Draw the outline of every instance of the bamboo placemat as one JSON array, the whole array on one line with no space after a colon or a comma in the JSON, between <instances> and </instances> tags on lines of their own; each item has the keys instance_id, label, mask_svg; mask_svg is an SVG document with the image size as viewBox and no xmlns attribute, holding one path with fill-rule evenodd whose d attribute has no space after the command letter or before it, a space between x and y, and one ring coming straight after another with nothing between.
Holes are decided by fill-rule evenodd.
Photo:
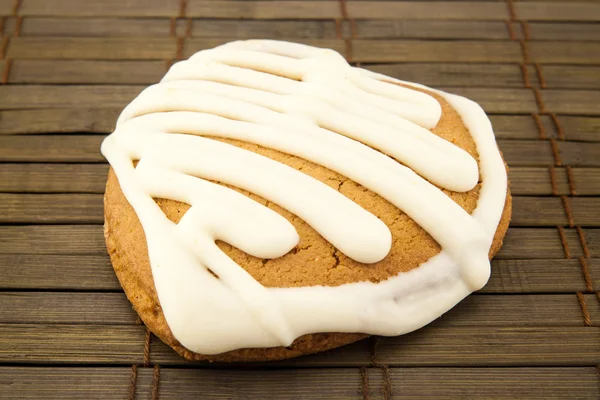
<instances>
[{"instance_id":1,"label":"bamboo placemat","mask_svg":"<svg viewBox=\"0 0 600 400\"><path fill-rule=\"evenodd\" d=\"M324 1L0 0L1 31L0 145L0 398L153 399L188 398L368 399L443 398L596 399L600 397L600 119L600 3L559 1ZM153 336L137 320L112 271L102 238L102 196L108 167L99 152L99 143L111 130L120 110L144 87L159 80L174 61L235 38L280 38L334 48L356 65L468 96L482 104L490 115L501 148L510 167L509 177L514 198L512 223L487 286L428 327L399 338L373 338L330 352L272 364L233 366L186 362Z\"/></svg>"}]
</instances>

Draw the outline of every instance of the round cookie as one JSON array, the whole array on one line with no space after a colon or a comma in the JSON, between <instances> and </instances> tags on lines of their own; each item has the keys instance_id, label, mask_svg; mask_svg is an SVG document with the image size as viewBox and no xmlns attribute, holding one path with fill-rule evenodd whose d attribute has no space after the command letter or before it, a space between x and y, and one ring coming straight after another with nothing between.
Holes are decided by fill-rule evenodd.
<instances>
[{"instance_id":1,"label":"round cookie","mask_svg":"<svg viewBox=\"0 0 600 400\"><path fill-rule=\"evenodd\" d=\"M393 204L357 183L327 168L302 158L244 141L213 137L212 139L244 149L287 165L333 188L381 220L390 230L392 237L390 252L379 262L366 264L357 262L340 251L302 219L276 204L254 194L230 185L217 182L250 198L283 216L292 224L299 236L299 243L285 255L272 259L254 257L227 243L218 241L219 248L264 287L283 288L314 286L337 286L357 282L369 282L378 283L412 270L441 252L440 245L420 226ZM159 301L152 272L144 230L136 213L127 200L112 168L107 183L105 197L105 237L112 263L127 296L142 319L151 331L185 358L196 360L225 361L260 361L284 359L326 350L359 340L367 336L363 333L341 333L333 332L313 333L300 336L288 347L242 348L218 354L205 355L189 351L176 339L167 322ZM463 149L479 162L476 145L456 110L437 93L415 88L435 98L441 106L441 118L431 132ZM476 208L481 188L480 183L466 193L440 189L469 214ZM489 251L490 258L499 250L510 219L511 197L507 191L504 209ZM156 203L170 220L177 223L191 207L187 204L165 198L155 198Z\"/></svg>"}]
</instances>

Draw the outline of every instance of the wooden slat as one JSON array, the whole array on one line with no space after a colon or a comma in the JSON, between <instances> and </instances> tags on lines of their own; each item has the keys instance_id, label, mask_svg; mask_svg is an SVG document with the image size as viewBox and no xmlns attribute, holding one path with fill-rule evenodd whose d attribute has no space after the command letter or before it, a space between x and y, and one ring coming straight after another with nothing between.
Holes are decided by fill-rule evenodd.
<instances>
[{"instance_id":1,"label":"wooden slat","mask_svg":"<svg viewBox=\"0 0 600 400\"><path fill-rule=\"evenodd\" d=\"M174 399L193 398L202 392L202 398L221 399L252 399L257 398L296 399L323 399L323 388L327 386L327 399L353 399L358 400L363 398L360 370L347 368L325 369L275 370L264 371L256 370L237 370L231 369L221 370L217 373L204 369L183 369L161 368L158 398L163 399ZM140 370L138 378L141 384L150 387L153 379L153 371L149 369ZM383 386L374 382L368 389L376 397Z\"/></svg>"},{"instance_id":2,"label":"wooden slat","mask_svg":"<svg viewBox=\"0 0 600 400\"><path fill-rule=\"evenodd\" d=\"M560 116L559 120L564 129L566 138L570 140L587 141L600 141L600 118L594 117L564 116Z\"/></svg>"},{"instance_id":3,"label":"wooden slat","mask_svg":"<svg viewBox=\"0 0 600 400\"><path fill-rule=\"evenodd\" d=\"M106 325L28 324L0 324L0 362L7 363L66 363L123 364L142 363L143 358L145 331L144 326Z\"/></svg>"},{"instance_id":4,"label":"wooden slat","mask_svg":"<svg viewBox=\"0 0 600 400\"><path fill-rule=\"evenodd\" d=\"M15 60L12 64L8 81L17 84L33 83L46 84L122 84L126 85L137 84L150 84L159 82L166 72L167 63L163 61L102 61L80 60Z\"/></svg>"},{"instance_id":5,"label":"wooden slat","mask_svg":"<svg viewBox=\"0 0 600 400\"><path fill-rule=\"evenodd\" d=\"M93 135L83 136L79 135L61 136L36 136L32 135L8 136L0 136L0 161L33 162L37 161L48 162L105 162L100 152L100 145L105 136Z\"/></svg>"},{"instance_id":6,"label":"wooden slat","mask_svg":"<svg viewBox=\"0 0 600 400\"><path fill-rule=\"evenodd\" d=\"M98 194L12 194L2 193L0 197L0 223L36 223L41 224L64 223L103 223L104 219L103 210L103 196Z\"/></svg>"},{"instance_id":7,"label":"wooden slat","mask_svg":"<svg viewBox=\"0 0 600 400\"><path fill-rule=\"evenodd\" d=\"M600 66L566 66L544 65L540 67L548 88L565 88L588 89L596 89L600 88Z\"/></svg>"},{"instance_id":8,"label":"wooden slat","mask_svg":"<svg viewBox=\"0 0 600 400\"><path fill-rule=\"evenodd\" d=\"M104 107L125 107L144 87L132 85L128 86L97 85L91 86L82 85L78 86L26 85L5 85L0 87L0 108L5 109L62 108L66 107L83 108L100 104Z\"/></svg>"},{"instance_id":9,"label":"wooden slat","mask_svg":"<svg viewBox=\"0 0 600 400\"><path fill-rule=\"evenodd\" d=\"M0 235L4 240L0 242L0 254L20 253L25 254L104 254L105 248L101 225L76 225L44 226L34 225L32 226L0 226ZM558 233L556 229L527 228L510 228L504 240L504 244L496 257L500 259L539 258L563 258L564 254ZM577 234L574 229L565 229L573 257L582 255ZM597 248L600 252L600 243Z\"/></svg>"},{"instance_id":10,"label":"wooden slat","mask_svg":"<svg viewBox=\"0 0 600 400\"><path fill-rule=\"evenodd\" d=\"M165 2L161 0L129 0L125 1L115 0L104 0L101 2L82 2L78 0L28 0L23 2L19 10L19 14L23 16L64 16L73 17L77 16L86 17L123 17L127 16L144 17L166 17L177 16L179 11L179 6L177 2Z\"/></svg>"},{"instance_id":11,"label":"wooden slat","mask_svg":"<svg viewBox=\"0 0 600 400\"><path fill-rule=\"evenodd\" d=\"M590 252L592 257L600 257L600 229L584 229L584 235ZM598 280L597 273L596 275L595 275Z\"/></svg>"},{"instance_id":12,"label":"wooden slat","mask_svg":"<svg viewBox=\"0 0 600 400\"><path fill-rule=\"evenodd\" d=\"M22 19L20 29L20 36L59 37L117 37L121 36L134 37L148 37L148 41L154 40L155 36L164 38L170 36L170 18L154 18L150 19L144 18L75 18L53 17L27 17ZM16 18L8 18L5 28L7 32L15 32Z\"/></svg>"},{"instance_id":13,"label":"wooden slat","mask_svg":"<svg viewBox=\"0 0 600 400\"><path fill-rule=\"evenodd\" d=\"M150 84L158 82L165 73L167 64L162 61L101 61L79 60L15 60L12 64L8 79L9 83L60 83L99 84ZM478 87L508 87L523 88L522 72L518 65L510 64L477 64L397 63L365 65L365 68L397 78L437 87L453 86ZM575 88L589 89L600 88L599 68L595 66L541 66L547 87L564 89ZM537 84L537 76L531 65L528 70L530 82ZM190 54L194 51L190 47Z\"/></svg>"},{"instance_id":14,"label":"wooden slat","mask_svg":"<svg viewBox=\"0 0 600 400\"><path fill-rule=\"evenodd\" d=\"M596 226L600 225L600 197L575 197L567 199L570 204L572 211L572 216L576 225L583 226Z\"/></svg>"},{"instance_id":15,"label":"wooden slat","mask_svg":"<svg viewBox=\"0 0 600 400\"><path fill-rule=\"evenodd\" d=\"M80 164L43 164L20 163L16 164L0 164L0 192L23 192L42 193L65 192L103 193L108 170L108 165Z\"/></svg>"},{"instance_id":16,"label":"wooden slat","mask_svg":"<svg viewBox=\"0 0 600 400\"><path fill-rule=\"evenodd\" d=\"M237 20L235 19L227 20L193 19L190 35L195 38L240 38L244 39L248 38L289 39L331 39L336 38L336 28L334 20ZM180 34L184 35L186 27L182 25L178 26Z\"/></svg>"},{"instance_id":17,"label":"wooden slat","mask_svg":"<svg viewBox=\"0 0 600 400\"><path fill-rule=\"evenodd\" d=\"M539 130L532 115L488 115L492 123L494 130L497 139L539 139ZM550 138L556 138L557 134L554 127L553 121L547 115L541 115L539 117L544 129L546 136Z\"/></svg>"},{"instance_id":18,"label":"wooden slat","mask_svg":"<svg viewBox=\"0 0 600 400\"><path fill-rule=\"evenodd\" d=\"M0 324L86 324L135 325L136 315L124 293L90 293L86 292L74 293L50 292L0 292L0 300L3 306L0 312ZM583 320L578 300L574 293L569 295L486 295L470 296L449 312L433 323L437 326L573 326L583 326ZM600 318L598 307L590 308L592 326L600 326ZM592 305L596 303L593 295L585 295L586 301Z\"/></svg>"},{"instance_id":19,"label":"wooden slat","mask_svg":"<svg viewBox=\"0 0 600 400\"><path fill-rule=\"evenodd\" d=\"M131 372L131 367L101 368L96 367L78 368L69 367L63 368L2 366L0 370L0 390L4 399L91 399L106 400L127 398L130 390ZM144 393L148 392L146 385L139 385L136 393Z\"/></svg>"},{"instance_id":20,"label":"wooden slat","mask_svg":"<svg viewBox=\"0 0 600 400\"><path fill-rule=\"evenodd\" d=\"M537 41L528 43L529 54L531 62L561 64L600 64L600 42L580 42L575 45L571 42L567 41L562 42L548 41Z\"/></svg>"},{"instance_id":21,"label":"wooden slat","mask_svg":"<svg viewBox=\"0 0 600 400\"><path fill-rule=\"evenodd\" d=\"M492 261L492 272L489 282L480 292L487 293L571 293L579 291L585 291L585 284L580 263L578 259L506 260L497 259ZM591 269L600 268L600 261L596 259L590 259L588 263Z\"/></svg>"},{"instance_id":22,"label":"wooden slat","mask_svg":"<svg viewBox=\"0 0 600 400\"><path fill-rule=\"evenodd\" d=\"M81 226L75 225L45 226L33 225L31 226L0 226L0 235L3 239L0 243L0 254L61 254L88 255L107 254L101 225L87 225Z\"/></svg>"},{"instance_id":23,"label":"wooden slat","mask_svg":"<svg viewBox=\"0 0 600 400\"><path fill-rule=\"evenodd\" d=\"M577 195L600 195L600 170L593 168L572 168L574 185L575 190Z\"/></svg>"},{"instance_id":24,"label":"wooden slat","mask_svg":"<svg viewBox=\"0 0 600 400\"><path fill-rule=\"evenodd\" d=\"M6 58L21 59L112 59L132 60L136 59L151 60L159 59L163 60L175 58L176 50L176 39L167 37L162 38L156 37L151 39L145 38L86 38L58 37L16 37L11 39L7 52ZM216 46L216 44L211 45L206 43L207 48Z\"/></svg>"},{"instance_id":25,"label":"wooden slat","mask_svg":"<svg viewBox=\"0 0 600 400\"><path fill-rule=\"evenodd\" d=\"M381 338L377 347L377 361L392 366L527 366L575 366L596 365L600 360L600 327L543 327L527 328L476 326L440 326L430 325L412 333L394 338ZM369 355L369 347L367 341L362 341L356 344L321 354L273 363L272 366L348 366L361 365ZM162 365L190 365L161 342L155 339L152 343L151 357L153 361Z\"/></svg>"},{"instance_id":26,"label":"wooden slat","mask_svg":"<svg viewBox=\"0 0 600 400\"><path fill-rule=\"evenodd\" d=\"M215 18L263 19L333 19L341 17L339 5L336 1L287 1L283 2L261 1L204 1L200 0L191 2L188 4L186 15L190 17Z\"/></svg>"},{"instance_id":27,"label":"wooden slat","mask_svg":"<svg viewBox=\"0 0 600 400\"><path fill-rule=\"evenodd\" d=\"M567 225L567 218L564 211L563 205L560 198L556 197L513 197L513 209L511 219L511 226L548 226Z\"/></svg>"},{"instance_id":28,"label":"wooden slat","mask_svg":"<svg viewBox=\"0 0 600 400\"><path fill-rule=\"evenodd\" d=\"M600 262L597 261L599 260L593 259L587 259L588 268L589 268L591 274L593 290L597 292L600 292ZM600 300L599 303L600 305Z\"/></svg>"},{"instance_id":29,"label":"wooden slat","mask_svg":"<svg viewBox=\"0 0 600 400\"><path fill-rule=\"evenodd\" d=\"M435 3L419 2L390 2L384 1L376 2L352 1L347 4L348 14L352 17L358 19L368 18L379 19L388 19L394 16L401 16L402 19L437 19L450 20L454 19L461 20L469 19L492 20L503 20L509 18L507 9L504 4L500 3L463 2L449 3L439 2Z\"/></svg>"},{"instance_id":30,"label":"wooden slat","mask_svg":"<svg viewBox=\"0 0 600 400\"><path fill-rule=\"evenodd\" d=\"M95 290L106 290L119 291L121 287L117 279L105 250L102 237L97 235L94 239L93 250L85 249L80 246L75 250L65 244L66 249L60 251L83 252L95 252L99 255L86 255L82 254L74 255L33 254L0 254L0 264L4 270L0 278L0 289L30 289ZM46 245L46 252L56 251L61 244L58 240L74 240L74 237L63 237L57 239L54 245Z\"/></svg>"},{"instance_id":31,"label":"wooden slat","mask_svg":"<svg viewBox=\"0 0 600 400\"><path fill-rule=\"evenodd\" d=\"M597 364L600 360L600 328L594 327L568 328L559 327L547 328L449 327L438 328L431 326L414 333L395 338L381 338L378 349L378 360L389 365L428 365L497 366L506 365L515 366L538 365L584 366Z\"/></svg>"},{"instance_id":32,"label":"wooden slat","mask_svg":"<svg viewBox=\"0 0 600 400\"><path fill-rule=\"evenodd\" d=\"M456 41L450 40L441 42L431 41L372 40L353 40L353 60L361 62L482 62L486 63L501 62L519 62L523 59L519 44L513 41L499 41L495 42L485 41Z\"/></svg>"},{"instance_id":33,"label":"wooden slat","mask_svg":"<svg viewBox=\"0 0 600 400\"><path fill-rule=\"evenodd\" d=\"M124 107L145 87L136 85L123 86L109 85L66 85L62 86L42 85L6 85L0 87L0 108L7 109L38 108L90 107L99 103L106 107ZM467 97L481 104L488 113L529 113L537 111L534 94L528 89L483 88L447 87L447 91ZM572 92L564 91L558 92L547 90L543 93L547 100L549 108L556 112L576 110L557 97L562 93L570 96ZM594 99L595 92L585 92L590 101ZM592 105L585 105L582 100L580 107L591 110Z\"/></svg>"},{"instance_id":34,"label":"wooden slat","mask_svg":"<svg viewBox=\"0 0 600 400\"><path fill-rule=\"evenodd\" d=\"M468 21L464 20L458 21L413 20L409 19L405 20L396 20L388 19L376 20L360 19L355 21L356 37L361 39L402 38L431 39L510 39L508 31L504 22L484 21ZM345 37L351 37L352 33L351 26L347 24L344 31ZM431 16L445 16L437 13Z\"/></svg>"},{"instance_id":35,"label":"wooden slat","mask_svg":"<svg viewBox=\"0 0 600 400\"><path fill-rule=\"evenodd\" d=\"M0 263L3 267L3 272L0 276L0 289L9 290L20 289L83 290L103 290L120 291L121 287L114 273L108 257L103 251L103 239L99 228L94 240L97 250L73 248L60 250L74 253L97 252L97 255L7 254L0 254ZM492 273L489 283L480 291L484 293L571 293L586 290L580 264L577 259L509 260L499 258L492 261ZM600 288L600 261L591 258L588 262L593 277L596 277L596 288ZM46 248L25 251L53 251L52 247L42 242ZM557 258L562 256L561 252L556 252ZM60 236L55 245L58 249ZM75 240L75 233L70 240Z\"/></svg>"},{"instance_id":36,"label":"wooden slat","mask_svg":"<svg viewBox=\"0 0 600 400\"><path fill-rule=\"evenodd\" d=\"M334 20L249 20L227 19L178 19L175 24L175 31L171 32L171 18L154 18L150 19L134 18L80 18L48 17L27 17L22 20L20 36L28 37L32 36L55 37L68 36L77 37L167 37L171 35L210 38L239 38L243 39L252 37L269 38L336 38L336 28ZM7 18L5 32L14 32L16 27L16 17ZM188 30L188 20L191 21L191 29Z\"/></svg>"},{"instance_id":37,"label":"wooden slat","mask_svg":"<svg viewBox=\"0 0 600 400\"><path fill-rule=\"evenodd\" d=\"M98 164L47 164L21 163L13 164L5 163L0 165L0 192L55 193L59 192L80 193L103 193L108 169L108 165ZM512 195L552 195L552 184L548 168L526 167L512 167L509 171L509 178ZM594 168L572 168L572 174L578 195L600 195L600 169ZM569 195L569 188L566 168L555 168L558 195Z\"/></svg>"},{"instance_id":38,"label":"wooden slat","mask_svg":"<svg viewBox=\"0 0 600 400\"><path fill-rule=\"evenodd\" d=\"M563 2L559 3L547 2L519 2L514 5L516 14L518 18L526 20L534 20L538 21L542 20L563 21L600 21L600 5L591 3L573 2Z\"/></svg>"},{"instance_id":39,"label":"wooden slat","mask_svg":"<svg viewBox=\"0 0 600 400\"><path fill-rule=\"evenodd\" d=\"M101 133L108 133L113 130L118 116L123 108L119 107L117 108L66 108L26 110L14 110L0 111L0 134L24 134L86 132Z\"/></svg>"},{"instance_id":40,"label":"wooden slat","mask_svg":"<svg viewBox=\"0 0 600 400\"><path fill-rule=\"evenodd\" d=\"M578 299L575 294L563 295L541 295L473 295L468 297L433 323L436 327L455 326L488 326L507 327L514 326L518 327L553 326L584 326L584 321ZM590 304L592 326L600 326L600 313L597 306L591 307L598 304L593 294L584 295L586 302Z\"/></svg>"},{"instance_id":41,"label":"wooden slat","mask_svg":"<svg viewBox=\"0 0 600 400\"><path fill-rule=\"evenodd\" d=\"M389 375L391 383L393 399L438 398L466 398L525 399L572 398L591 399L596 397L599 390L596 384L596 371L594 367L556 368L392 368ZM161 368L159 399L177 399L193 397L196 393L203 393L206 397L236 399L242 398L241 393L250 398L313 399L322 399L324 390L330 399L363 399L359 371L351 369L324 370L320 369L284 370L220 370L217 374L203 369L183 369ZM383 399L383 375L378 368L367 368L369 399ZM151 386L153 375L152 369L139 369L138 382L147 387Z\"/></svg>"},{"instance_id":42,"label":"wooden slat","mask_svg":"<svg viewBox=\"0 0 600 400\"><path fill-rule=\"evenodd\" d=\"M0 323L11 324L15 323L58 324L64 324L135 325L137 316L124 293L72 293L50 292L0 292L0 301L4 305L0 311ZM566 313L566 306L562 308Z\"/></svg>"},{"instance_id":43,"label":"wooden slat","mask_svg":"<svg viewBox=\"0 0 600 400\"><path fill-rule=\"evenodd\" d=\"M495 257L498 259L534 259L563 258L565 255L558 231L557 229L514 228L510 228L504 239L503 246ZM565 229L566 240L572 256L577 257L583 255L575 229Z\"/></svg>"},{"instance_id":44,"label":"wooden slat","mask_svg":"<svg viewBox=\"0 0 600 400\"><path fill-rule=\"evenodd\" d=\"M78 109L66 108L62 109L20 110L10 110L0 111L0 134L80 132L111 133L116 120L123 107L115 107L113 108L84 108ZM488 115L494 127L495 134L498 139L535 139L539 137L538 129L532 117L528 115L497 115ZM565 116L559 116L560 120L565 129L567 138L575 140L600 141L600 118ZM549 116L541 115L540 118L548 138L556 138L557 134L552 121Z\"/></svg>"},{"instance_id":45,"label":"wooden slat","mask_svg":"<svg viewBox=\"0 0 600 400\"><path fill-rule=\"evenodd\" d=\"M104 137L100 135L10 135L0 136L0 161L9 162L105 162L100 152L100 144ZM507 163L514 166L546 166L554 164L549 142L545 141L511 140L499 140L498 143ZM588 167L600 167L600 158L597 157L600 151L600 143L559 142L560 154L564 164Z\"/></svg>"},{"instance_id":46,"label":"wooden slat","mask_svg":"<svg viewBox=\"0 0 600 400\"><path fill-rule=\"evenodd\" d=\"M403 80L417 82L435 87L452 86L475 87L508 87L523 88L522 72L518 65L512 64L493 64L437 63L393 63L391 64L381 64L363 65L364 68L380 73Z\"/></svg>"},{"instance_id":47,"label":"wooden slat","mask_svg":"<svg viewBox=\"0 0 600 400\"><path fill-rule=\"evenodd\" d=\"M583 40L597 41L600 36L600 28L598 24L582 23L565 23L543 22L528 22L530 37L534 40L558 40L562 41L566 40L575 41L585 41Z\"/></svg>"},{"instance_id":48,"label":"wooden slat","mask_svg":"<svg viewBox=\"0 0 600 400\"><path fill-rule=\"evenodd\" d=\"M535 100L530 90L526 89L485 88L479 88L449 87L444 89L448 92L463 96L475 101L481 105L487 113L529 113L537 111Z\"/></svg>"},{"instance_id":49,"label":"wooden slat","mask_svg":"<svg viewBox=\"0 0 600 400\"><path fill-rule=\"evenodd\" d=\"M508 172L508 176L510 184L511 193L514 195L550 195L553 191L551 177L548 168L518 167L511 167ZM569 193L568 179L565 168L555 168L557 192L561 195L565 195ZM593 193L600 194L600 182L596 185L592 184L589 190ZM591 171L597 171L600 176L600 169L589 169ZM577 168L577 171L587 171L588 169L581 169Z\"/></svg>"},{"instance_id":50,"label":"wooden slat","mask_svg":"<svg viewBox=\"0 0 600 400\"><path fill-rule=\"evenodd\" d=\"M551 398L578 399L592 399L600 397L600 390L597 384L597 370L593 367L578 367L576 368L391 368L390 373L391 384L394 389L394 398L399 399L432 398L473 399L517 399L546 400Z\"/></svg>"},{"instance_id":51,"label":"wooden slat","mask_svg":"<svg viewBox=\"0 0 600 400\"><path fill-rule=\"evenodd\" d=\"M42 194L0 193L0 222L7 223L35 223L40 224L67 223L104 223L103 206L103 196L99 194ZM513 197L513 210L511 220L511 226L548 226L567 225L568 221L560 198L554 197ZM586 226L600 226L600 198L576 198L570 200L574 220L576 224Z\"/></svg>"},{"instance_id":52,"label":"wooden slat","mask_svg":"<svg viewBox=\"0 0 600 400\"><path fill-rule=\"evenodd\" d=\"M599 115L600 111L596 105L600 102L600 91L563 90L542 90L542 95L545 104L548 111L565 114L592 115Z\"/></svg>"},{"instance_id":53,"label":"wooden slat","mask_svg":"<svg viewBox=\"0 0 600 400\"><path fill-rule=\"evenodd\" d=\"M508 165L521 166L545 166L552 165L554 161L551 150L550 143L546 141L534 140L498 140L498 144Z\"/></svg>"},{"instance_id":54,"label":"wooden slat","mask_svg":"<svg viewBox=\"0 0 600 400\"><path fill-rule=\"evenodd\" d=\"M566 165L578 166L595 167L600 166L600 143L587 143L571 142L565 141L563 142L558 142L558 148L562 162Z\"/></svg>"}]
</instances>

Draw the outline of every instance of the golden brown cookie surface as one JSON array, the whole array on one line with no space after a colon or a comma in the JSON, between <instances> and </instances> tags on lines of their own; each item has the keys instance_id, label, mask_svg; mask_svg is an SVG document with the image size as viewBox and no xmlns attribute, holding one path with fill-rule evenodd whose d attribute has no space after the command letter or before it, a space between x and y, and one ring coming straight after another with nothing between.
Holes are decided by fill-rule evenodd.
<instances>
[{"instance_id":1,"label":"golden brown cookie surface","mask_svg":"<svg viewBox=\"0 0 600 400\"><path fill-rule=\"evenodd\" d=\"M393 239L391 251L381 262L367 265L352 260L338 251L302 220L276 205L243 190L235 189L281 214L293 224L300 236L300 241L297 247L285 256L272 260L263 260L248 255L225 243L218 243L222 250L266 287L287 287L321 285L334 286L352 282L369 281L378 282L414 268L439 253L440 247L426 232L405 214L376 194L332 171L303 159L252 144L215 138L258 153L291 166L331 186L382 220L390 229ZM222 361L251 361L283 359L325 350L358 340L366 336L362 334L328 333L306 335L296 340L292 346L263 349L241 349L213 356L205 356L191 352L182 347L173 336L162 313L152 277L144 233L138 218L124 196L115 175L110 171L105 196L105 235L112 263L128 297L150 330L186 358ZM442 104L443 116L432 132L464 149L477 159L475 144L457 113L441 97L431 94ZM479 189L478 184L473 190L463 193L443 191L470 214L477 204ZM188 209L187 205L170 200L156 199L170 220L178 221ZM507 196L505 209L490 252L491 257L499 248L509 222L511 199Z\"/></svg>"}]
</instances>

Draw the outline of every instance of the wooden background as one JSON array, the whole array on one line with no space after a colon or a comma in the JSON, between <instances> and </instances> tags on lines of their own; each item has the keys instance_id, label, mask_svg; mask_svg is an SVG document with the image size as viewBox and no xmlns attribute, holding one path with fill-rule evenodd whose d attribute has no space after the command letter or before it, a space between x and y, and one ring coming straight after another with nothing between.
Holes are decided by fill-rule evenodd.
<instances>
[{"instance_id":1,"label":"wooden background","mask_svg":"<svg viewBox=\"0 0 600 400\"><path fill-rule=\"evenodd\" d=\"M600 397L600 115L600 2L536 1L324 1L0 0L1 28L0 157L0 398L172 399L179 398L378 399L443 398L596 399ZM431 325L404 337L366 340L328 353L263 365L213 365L183 361L139 324L111 269L102 237L102 201L107 165L99 152L100 141L111 131L119 111L145 86L159 80L173 61L236 38L278 38L335 48L355 64L407 80L412 80L470 97L482 104L490 115L501 148L509 165L515 212L504 246L494 261L490 284Z\"/></svg>"}]
</instances>

